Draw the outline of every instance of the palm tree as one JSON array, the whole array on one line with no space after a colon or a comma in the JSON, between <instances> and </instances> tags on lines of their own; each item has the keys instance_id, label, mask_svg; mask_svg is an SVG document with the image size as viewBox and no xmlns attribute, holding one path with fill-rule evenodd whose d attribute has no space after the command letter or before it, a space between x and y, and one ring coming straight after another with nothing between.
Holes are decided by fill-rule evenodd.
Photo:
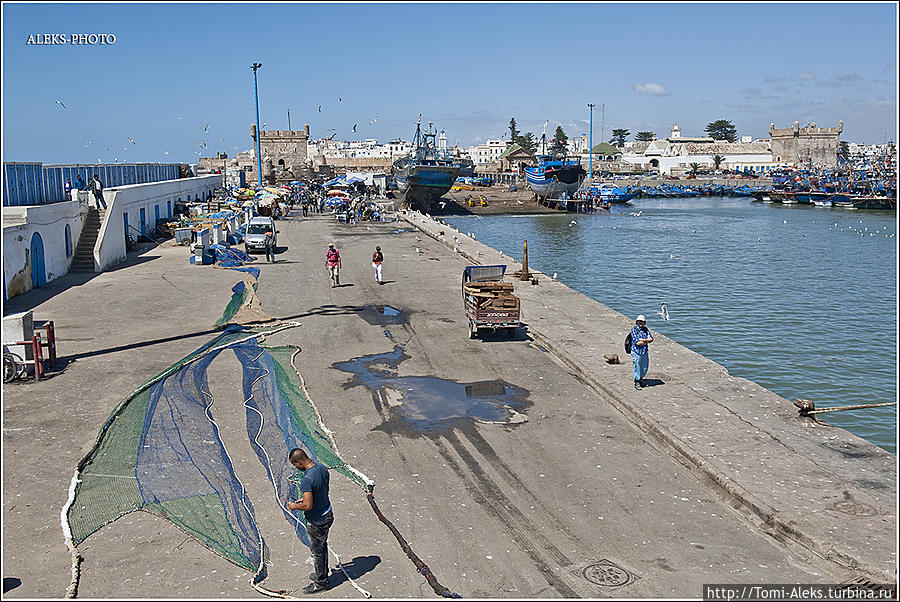
<instances>
[{"instance_id":1,"label":"palm tree","mask_svg":"<svg viewBox=\"0 0 900 602\"><path fill-rule=\"evenodd\" d=\"M691 171L692 174L696 174L699 170L700 166L700 164L695 162L694 163L690 163Z\"/></svg>"},{"instance_id":2,"label":"palm tree","mask_svg":"<svg viewBox=\"0 0 900 602\"><path fill-rule=\"evenodd\" d=\"M725 157L717 154L711 157L715 171L719 169L721 164L725 159Z\"/></svg>"}]
</instances>

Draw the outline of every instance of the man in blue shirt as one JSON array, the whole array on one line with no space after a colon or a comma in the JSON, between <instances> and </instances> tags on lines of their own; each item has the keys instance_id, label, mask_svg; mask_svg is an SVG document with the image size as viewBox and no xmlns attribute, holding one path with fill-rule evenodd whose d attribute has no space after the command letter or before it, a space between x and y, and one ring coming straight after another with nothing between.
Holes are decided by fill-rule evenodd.
<instances>
[{"instance_id":1,"label":"man in blue shirt","mask_svg":"<svg viewBox=\"0 0 900 602\"><path fill-rule=\"evenodd\" d=\"M303 449L293 448L289 454L289 460L297 469L305 472L300 482L301 500L295 502L288 500L287 507L291 510L301 510L305 512L306 528L310 544L310 551L314 559L315 571L309 575L312 583L303 588L303 593L310 594L327 590L328 573L327 542L328 532L334 521L329 495L329 473L326 467L313 461Z\"/></svg>"},{"instance_id":2,"label":"man in blue shirt","mask_svg":"<svg viewBox=\"0 0 900 602\"><path fill-rule=\"evenodd\" d=\"M644 387L643 378L648 371L649 361L649 350L648 345L654 340L646 326L646 320L644 315L639 315L636 319L636 323L631 332L632 343L631 348L631 352L633 360L633 371L634 389L640 390Z\"/></svg>"}]
</instances>

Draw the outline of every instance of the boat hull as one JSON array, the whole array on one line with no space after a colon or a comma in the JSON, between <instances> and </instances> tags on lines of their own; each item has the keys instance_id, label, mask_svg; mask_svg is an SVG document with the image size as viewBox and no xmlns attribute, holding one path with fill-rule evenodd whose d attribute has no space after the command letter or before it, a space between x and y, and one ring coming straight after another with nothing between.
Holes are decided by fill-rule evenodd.
<instances>
[{"instance_id":1,"label":"boat hull","mask_svg":"<svg viewBox=\"0 0 900 602\"><path fill-rule=\"evenodd\" d=\"M426 212L431 212L438 199L448 192L458 177L459 170L458 166L424 165L410 165L403 167L395 167L394 175L399 191L404 194L405 199L413 208Z\"/></svg>"},{"instance_id":2,"label":"boat hull","mask_svg":"<svg viewBox=\"0 0 900 602\"><path fill-rule=\"evenodd\" d=\"M535 169L525 169L525 175L529 186L534 193L545 199L557 198L562 195L571 196L577 191L585 174L585 170L579 165L570 165L561 168L557 168L548 173Z\"/></svg>"}]
</instances>

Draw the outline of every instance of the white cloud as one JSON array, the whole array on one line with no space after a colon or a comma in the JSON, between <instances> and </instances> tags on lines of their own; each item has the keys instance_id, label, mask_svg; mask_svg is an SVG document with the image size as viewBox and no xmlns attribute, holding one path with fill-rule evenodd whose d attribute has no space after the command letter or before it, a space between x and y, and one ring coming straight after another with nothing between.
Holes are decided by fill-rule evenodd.
<instances>
[{"instance_id":1,"label":"white cloud","mask_svg":"<svg viewBox=\"0 0 900 602\"><path fill-rule=\"evenodd\" d=\"M801 72L796 74L796 78L798 79L805 80L812 80L816 79L816 75L806 72Z\"/></svg>"},{"instance_id":2,"label":"white cloud","mask_svg":"<svg viewBox=\"0 0 900 602\"><path fill-rule=\"evenodd\" d=\"M632 87L637 93L652 96L668 96L672 93L659 84L649 82L644 84L633 84Z\"/></svg>"}]
</instances>

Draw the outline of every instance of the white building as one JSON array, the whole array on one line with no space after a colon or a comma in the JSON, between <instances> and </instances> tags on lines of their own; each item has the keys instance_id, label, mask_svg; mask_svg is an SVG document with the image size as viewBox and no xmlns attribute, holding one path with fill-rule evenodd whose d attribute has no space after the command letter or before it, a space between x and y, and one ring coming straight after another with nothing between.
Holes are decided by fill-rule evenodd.
<instances>
[{"instance_id":1,"label":"white building","mask_svg":"<svg viewBox=\"0 0 900 602\"><path fill-rule=\"evenodd\" d=\"M486 165L497 161L507 147L507 143L500 139L489 139L483 144L467 148L467 153L476 166L481 165Z\"/></svg>"},{"instance_id":2,"label":"white building","mask_svg":"<svg viewBox=\"0 0 900 602\"><path fill-rule=\"evenodd\" d=\"M717 155L724 158L718 166L722 169L759 172L764 173L784 164L773 160L770 143L765 141L728 143L708 137L683 137L676 122L668 138L651 142L642 151L636 144L627 149L621 160L646 170L657 171L661 174L684 173L691 171L693 163L699 165L701 169L709 169L714 167L713 157Z\"/></svg>"}]
</instances>

